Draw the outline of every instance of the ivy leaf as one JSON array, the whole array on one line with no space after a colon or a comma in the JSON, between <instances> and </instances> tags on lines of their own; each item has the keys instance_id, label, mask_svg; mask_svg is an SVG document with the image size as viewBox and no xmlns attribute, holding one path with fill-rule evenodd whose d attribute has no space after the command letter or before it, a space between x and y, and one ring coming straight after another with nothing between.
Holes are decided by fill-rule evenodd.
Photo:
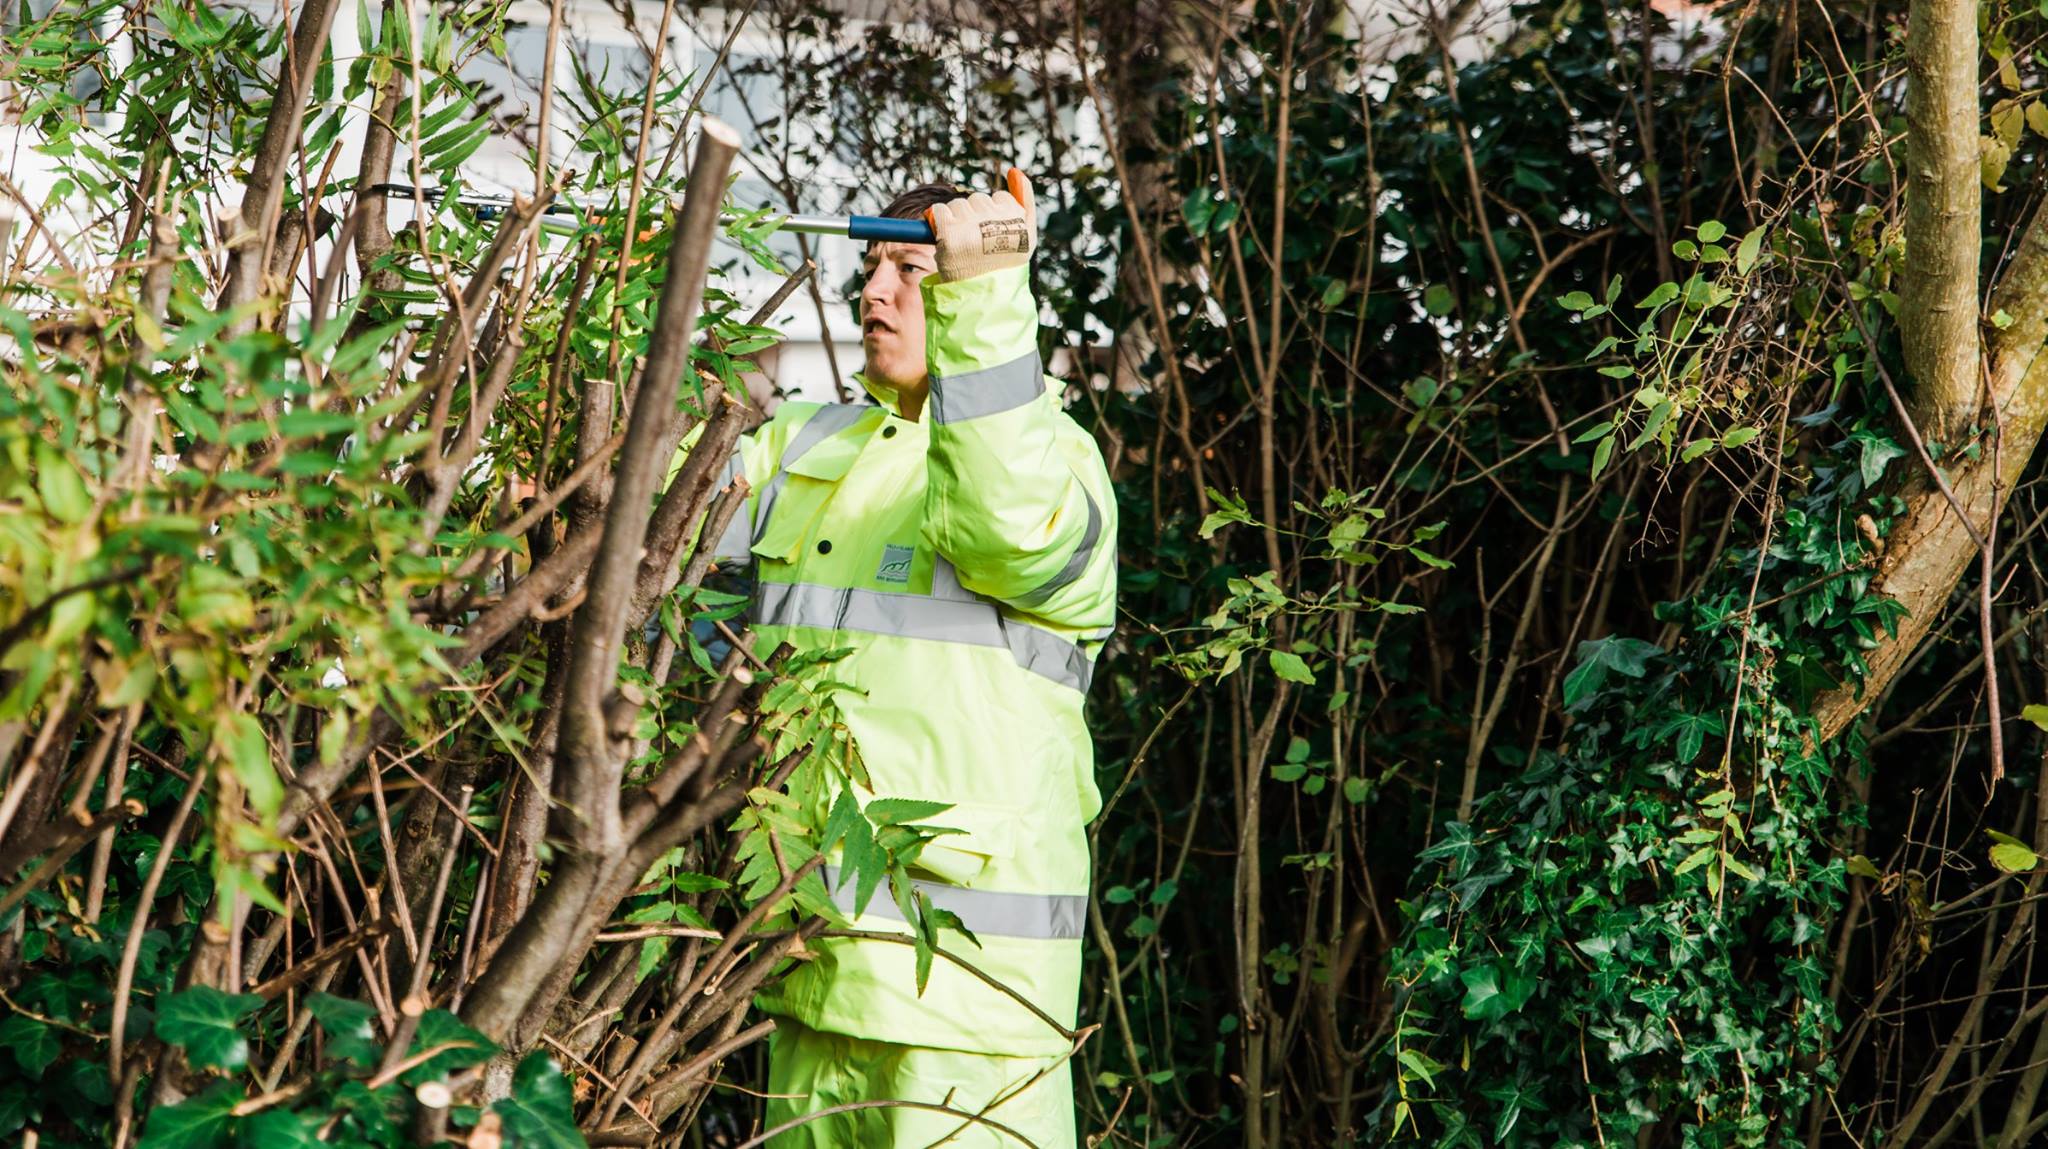
<instances>
[{"instance_id":1,"label":"ivy leaf","mask_svg":"<svg viewBox=\"0 0 2048 1149\"><path fill-rule=\"evenodd\" d=\"M1569 710L1591 699L1601 688L1609 671L1633 678L1642 678L1646 672L1649 659L1663 653L1655 643L1621 636L1583 642L1578 647L1579 664L1566 678L1563 687L1565 705Z\"/></svg>"},{"instance_id":2,"label":"ivy leaf","mask_svg":"<svg viewBox=\"0 0 2048 1149\"><path fill-rule=\"evenodd\" d=\"M1312 685L1316 682L1314 675L1302 658L1292 653L1284 651L1273 651L1270 655L1271 665L1276 675L1285 680L1303 684Z\"/></svg>"},{"instance_id":3,"label":"ivy leaf","mask_svg":"<svg viewBox=\"0 0 2048 1149\"><path fill-rule=\"evenodd\" d=\"M1907 449L1889 438L1870 436L1860 438L1859 472L1866 487L1875 486L1880 480L1889 461L1907 455Z\"/></svg>"},{"instance_id":4,"label":"ivy leaf","mask_svg":"<svg viewBox=\"0 0 2048 1149\"><path fill-rule=\"evenodd\" d=\"M491 1109L501 1117L507 1146L511 1149L586 1149L588 1143L576 1126L571 1088L565 1076L553 1060L543 1053L535 1052L524 1058L516 1067L511 1094L492 1105Z\"/></svg>"},{"instance_id":5,"label":"ivy leaf","mask_svg":"<svg viewBox=\"0 0 2048 1149\"><path fill-rule=\"evenodd\" d=\"M244 1099L244 1091L231 1083L219 1082L205 1092L177 1105L155 1108L150 1114L137 1149L216 1149L231 1142L230 1134L235 1106Z\"/></svg>"},{"instance_id":6,"label":"ivy leaf","mask_svg":"<svg viewBox=\"0 0 2048 1149\"><path fill-rule=\"evenodd\" d=\"M239 1121L237 1132L239 1149L323 1149L324 1144L318 1135L325 1122L322 1115L315 1113L297 1113L281 1108L267 1108Z\"/></svg>"},{"instance_id":7,"label":"ivy leaf","mask_svg":"<svg viewBox=\"0 0 2048 1149\"><path fill-rule=\"evenodd\" d=\"M498 1047L483 1034L463 1024L450 1011L435 1009L421 1016L411 1053L416 1054L437 1048L441 1051L405 1073L403 1080L409 1087L440 1078L454 1071L483 1063L498 1052Z\"/></svg>"},{"instance_id":8,"label":"ivy leaf","mask_svg":"<svg viewBox=\"0 0 2048 1149\"><path fill-rule=\"evenodd\" d=\"M57 1060L61 1052L61 1038L56 1028L33 1018L17 1013L0 1022L0 1044L11 1051L15 1060L30 1078L41 1081L46 1069Z\"/></svg>"},{"instance_id":9,"label":"ivy leaf","mask_svg":"<svg viewBox=\"0 0 2048 1149\"><path fill-rule=\"evenodd\" d=\"M1521 1008L1534 992L1534 979L1509 970L1504 983L1501 971L1493 964L1465 968L1460 973L1460 980L1467 989L1461 1007L1466 1017L1479 1020L1498 1021Z\"/></svg>"},{"instance_id":10,"label":"ivy leaf","mask_svg":"<svg viewBox=\"0 0 2048 1149\"><path fill-rule=\"evenodd\" d=\"M305 1002L328 1037L327 1049L333 1056L367 1067L377 1062L381 1052L376 1042L372 1022L376 1015L375 1009L367 1004L324 993L314 993Z\"/></svg>"},{"instance_id":11,"label":"ivy leaf","mask_svg":"<svg viewBox=\"0 0 2048 1149\"><path fill-rule=\"evenodd\" d=\"M230 995L212 987L201 985L160 998L154 1028L156 1035L170 1044L183 1048L194 1067L238 1070L247 1065L248 1041L237 1027L241 1020L262 1007L264 999L252 994Z\"/></svg>"}]
</instances>

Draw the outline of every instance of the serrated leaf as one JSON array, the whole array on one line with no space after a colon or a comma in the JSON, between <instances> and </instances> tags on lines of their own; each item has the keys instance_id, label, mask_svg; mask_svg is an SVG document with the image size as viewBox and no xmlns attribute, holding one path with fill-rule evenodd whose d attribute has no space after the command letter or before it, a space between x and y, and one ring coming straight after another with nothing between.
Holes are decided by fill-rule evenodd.
<instances>
[{"instance_id":1,"label":"serrated leaf","mask_svg":"<svg viewBox=\"0 0 2048 1149\"><path fill-rule=\"evenodd\" d=\"M864 810L868 819L878 825L901 825L926 819L943 813L952 808L952 804L901 798L882 798L869 802Z\"/></svg>"}]
</instances>

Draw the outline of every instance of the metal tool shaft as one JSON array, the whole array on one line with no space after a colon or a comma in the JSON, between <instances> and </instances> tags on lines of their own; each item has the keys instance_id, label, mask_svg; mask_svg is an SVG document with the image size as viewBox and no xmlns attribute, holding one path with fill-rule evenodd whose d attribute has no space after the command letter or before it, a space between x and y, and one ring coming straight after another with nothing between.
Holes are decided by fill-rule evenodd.
<instances>
[{"instance_id":1,"label":"metal tool shaft","mask_svg":"<svg viewBox=\"0 0 2048 1149\"><path fill-rule=\"evenodd\" d=\"M780 230L810 234L845 236L859 242L935 243L932 227L923 219L905 219L860 215L841 217L794 215L777 217L770 214L769 219L780 218ZM560 198L545 210L540 226L552 231L575 231L584 218L602 213L600 208ZM455 201L470 207L482 218L491 218L510 209L510 200L470 195L455 196ZM411 185L383 184L376 189L400 198L417 194ZM438 203L447 198L441 188L418 191L423 198ZM729 225L743 217L728 212L720 217L720 225Z\"/></svg>"}]
</instances>

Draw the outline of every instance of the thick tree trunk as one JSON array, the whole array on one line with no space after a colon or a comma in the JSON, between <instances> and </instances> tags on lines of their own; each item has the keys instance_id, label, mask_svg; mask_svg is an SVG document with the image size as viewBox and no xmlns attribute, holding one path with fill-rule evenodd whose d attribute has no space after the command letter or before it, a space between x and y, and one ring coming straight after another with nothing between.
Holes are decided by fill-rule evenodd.
<instances>
[{"instance_id":1,"label":"thick tree trunk","mask_svg":"<svg viewBox=\"0 0 2048 1149\"><path fill-rule=\"evenodd\" d=\"M1979 255L1982 239L1976 4L1970 0L1920 0L1911 6L1906 50L1908 71L1907 118L1906 270L1900 293L1899 319L1906 363L1915 383L1911 410L1924 436L1951 451L1964 442L1981 398L1979 371Z\"/></svg>"},{"instance_id":2,"label":"thick tree trunk","mask_svg":"<svg viewBox=\"0 0 2048 1149\"><path fill-rule=\"evenodd\" d=\"M1868 656L1870 671L1857 692L1845 687L1822 698L1817 708L1824 738L1838 734L1897 675L1938 616L1966 565L1979 553L1970 528L1984 529L2025 468L2048 424L2048 360L2041 355L2048 340L2048 216L2038 212L2030 222L2017 253L1992 297L1993 308L2006 311L2014 322L1990 336L1990 391L1996 413L1997 443L1985 445L1978 463L1948 471L1951 488L1971 520L1967 527L1933 483L1923 483L1909 498L1908 511L1889 536L1875 589L1900 601L1909 612L1897 631Z\"/></svg>"}]
</instances>

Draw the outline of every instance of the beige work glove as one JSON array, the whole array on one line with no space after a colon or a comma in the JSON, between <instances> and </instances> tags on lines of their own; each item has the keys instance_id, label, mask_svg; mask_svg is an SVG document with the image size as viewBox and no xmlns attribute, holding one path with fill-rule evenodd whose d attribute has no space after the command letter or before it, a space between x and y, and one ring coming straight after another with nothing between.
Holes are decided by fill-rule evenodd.
<instances>
[{"instance_id":1,"label":"beige work glove","mask_svg":"<svg viewBox=\"0 0 2048 1149\"><path fill-rule=\"evenodd\" d=\"M1007 190L990 195L977 192L964 199L932 206L925 215L935 234L937 269L945 282L958 282L994 271L1026 265L1036 241L1035 207L1030 183L1022 171L1013 167L1006 171Z\"/></svg>"}]
</instances>

